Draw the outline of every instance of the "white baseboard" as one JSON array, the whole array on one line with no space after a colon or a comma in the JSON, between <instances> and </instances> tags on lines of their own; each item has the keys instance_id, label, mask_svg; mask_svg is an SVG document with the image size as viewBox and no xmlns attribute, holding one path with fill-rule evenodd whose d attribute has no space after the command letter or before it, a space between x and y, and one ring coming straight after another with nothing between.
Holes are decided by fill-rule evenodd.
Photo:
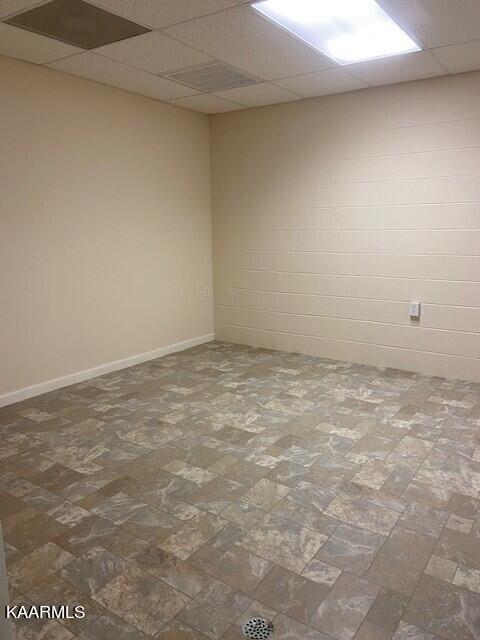
<instances>
[{"instance_id":1,"label":"white baseboard","mask_svg":"<svg viewBox=\"0 0 480 640\"><path fill-rule=\"evenodd\" d=\"M130 367L168 354L177 352L212 341L214 338L214 333L201 336L199 336L174 344L105 364L96 367L71 374L17 390L0 396L0 408L9 405L64 387L103 375L110 372Z\"/></svg>"}]
</instances>

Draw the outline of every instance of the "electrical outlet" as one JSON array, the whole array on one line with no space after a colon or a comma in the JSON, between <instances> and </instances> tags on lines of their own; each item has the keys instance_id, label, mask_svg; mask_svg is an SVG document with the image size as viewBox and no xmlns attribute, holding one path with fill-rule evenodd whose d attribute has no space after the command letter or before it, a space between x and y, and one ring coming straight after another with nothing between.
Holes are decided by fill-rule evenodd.
<instances>
[{"instance_id":1,"label":"electrical outlet","mask_svg":"<svg viewBox=\"0 0 480 640\"><path fill-rule=\"evenodd\" d=\"M409 314L411 319L419 319L420 315L421 302L411 302L409 306Z\"/></svg>"},{"instance_id":2,"label":"electrical outlet","mask_svg":"<svg viewBox=\"0 0 480 640\"><path fill-rule=\"evenodd\" d=\"M209 297L210 299L210 289L209 287L205 287L204 290L204 297L208 299Z\"/></svg>"}]
</instances>

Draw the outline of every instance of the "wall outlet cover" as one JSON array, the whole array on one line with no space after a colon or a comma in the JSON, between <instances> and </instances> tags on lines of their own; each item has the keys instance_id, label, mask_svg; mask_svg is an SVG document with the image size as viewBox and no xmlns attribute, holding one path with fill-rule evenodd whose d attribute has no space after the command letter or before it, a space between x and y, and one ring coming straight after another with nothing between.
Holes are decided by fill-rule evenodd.
<instances>
[{"instance_id":1,"label":"wall outlet cover","mask_svg":"<svg viewBox=\"0 0 480 640\"><path fill-rule=\"evenodd\" d=\"M420 317L420 313L421 303L419 302L411 302L409 306L409 313L410 317L414 319L418 319Z\"/></svg>"}]
</instances>

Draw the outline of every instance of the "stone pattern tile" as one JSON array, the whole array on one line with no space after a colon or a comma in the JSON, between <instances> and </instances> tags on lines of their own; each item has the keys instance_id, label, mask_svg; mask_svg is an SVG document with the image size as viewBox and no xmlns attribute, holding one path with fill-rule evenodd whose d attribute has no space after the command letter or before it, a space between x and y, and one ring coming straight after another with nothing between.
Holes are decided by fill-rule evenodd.
<instances>
[{"instance_id":1,"label":"stone pattern tile","mask_svg":"<svg viewBox=\"0 0 480 640\"><path fill-rule=\"evenodd\" d=\"M66 388L0 410L0 516L5 537L11 593L15 603L83 604L85 619L18 623L16 638L99 640L241 640L241 626L250 616L261 615L272 620L279 640L480 640L480 385L305 356L214 342Z\"/></svg>"}]
</instances>

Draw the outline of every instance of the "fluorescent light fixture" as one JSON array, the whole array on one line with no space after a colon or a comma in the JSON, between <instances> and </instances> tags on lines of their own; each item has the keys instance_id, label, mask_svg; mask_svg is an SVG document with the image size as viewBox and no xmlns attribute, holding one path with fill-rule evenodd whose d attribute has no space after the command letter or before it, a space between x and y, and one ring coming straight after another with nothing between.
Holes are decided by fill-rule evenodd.
<instances>
[{"instance_id":1,"label":"fluorescent light fixture","mask_svg":"<svg viewBox=\"0 0 480 640\"><path fill-rule=\"evenodd\" d=\"M253 9L278 24L341 65L377 58L391 56L420 50L419 46L414 42L374 0L264 0L252 4Z\"/></svg>"}]
</instances>

